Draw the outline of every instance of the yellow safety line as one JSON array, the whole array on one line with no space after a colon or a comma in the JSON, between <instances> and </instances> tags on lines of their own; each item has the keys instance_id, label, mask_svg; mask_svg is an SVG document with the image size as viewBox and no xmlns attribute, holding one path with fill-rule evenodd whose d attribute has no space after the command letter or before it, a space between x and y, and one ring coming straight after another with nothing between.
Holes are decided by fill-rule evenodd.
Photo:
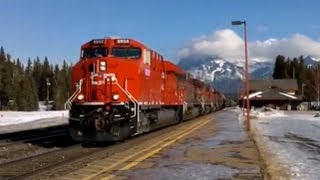
<instances>
[{"instance_id":1,"label":"yellow safety line","mask_svg":"<svg viewBox=\"0 0 320 180\"><path fill-rule=\"evenodd\" d=\"M156 150L151 151L145 155L140 157L133 162L130 163L124 167L119 170L127 170L135 166L141 162L142 161L155 154L176 141L189 134L200 127L209 122L208 120L201 124L191 129L190 130L190 131L184 133L175 138L176 139L171 140L164 144L160 145L161 146L155 149Z\"/></svg>"},{"instance_id":2,"label":"yellow safety line","mask_svg":"<svg viewBox=\"0 0 320 180\"><path fill-rule=\"evenodd\" d=\"M206 122L201 122L187 129L181 134L177 137L171 140L152 151L143 156L137 159L139 160L136 161L141 161L153 155L161 150L167 146L171 144L177 140L189 134L198 128L209 122L209 120L204 121ZM153 145L148 148L143 150L128 157L118 162L99 171L84 178L85 180L90 179L96 176L113 168L127 161L135 156L142 153L142 152L147 151L157 146L165 141L172 138L173 137L169 137ZM129 169L141 162L131 162L131 163L121 169L122 170ZM109 179L115 177L114 175L106 177L103 179Z\"/></svg>"}]
</instances>

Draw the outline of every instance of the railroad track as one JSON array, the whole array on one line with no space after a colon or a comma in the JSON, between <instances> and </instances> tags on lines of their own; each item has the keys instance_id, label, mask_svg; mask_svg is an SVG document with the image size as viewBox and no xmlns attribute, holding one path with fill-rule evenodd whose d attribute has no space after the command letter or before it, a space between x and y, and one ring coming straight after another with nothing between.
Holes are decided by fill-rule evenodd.
<instances>
[{"instance_id":1,"label":"railroad track","mask_svg":"<svg viewBox=\"0 0 320 180\"><path fill-rule=\"evenodd\" d=\"M55 146L59 147L61 146L68 145L72 140L69 135L67 127L69 126L65 125L60 125L58 126L28 130L4 134L0 134L0 148L5 148L16 145L17 144L26 143L35 144L41 146L46 146L50 147L50 144L53 148ZM61 141L62 138L65 141Z\"/></svg>"},{"instance_id":2,"label":"railroad track","mask_svg":"<svg viewBox=\"0 0 320 180\"><path fill-rule=\"evenodd\" d=\"M25 158L10 162L6 163L0 165L0 179L14 179L12 178L22 179L30 175L35 174L42 171L46 171L53 167L59 166L59 165L67 163L70 161L77 159L81 157L85 154L89 154L94 153L102 149L96 148L81 148L81 145L78 144L73 146L56 150Z\"/></svg>"},{"instance_id":3,"label":"railroad track","mask_svg":"<svg viewBox=\"0 0 320 180\"><path fill-rule=\"evenodd\" d=\"M0 146L6 145L6 142L8 145L8 143L16 141L31 141L39 139L43 138L41 137L46 137L57 134L67 133L68 131L67 132L68 125L64 124L65 125L59 125L50 127L34 129L21 131L15 132L10 133L0 134Z\"/></svg>"},{"instance_id":4,"label":"railroad track","mask_svg":"<svg viewBox=\"0 0 320 180\"><path fill-rule=\"evenodd\" d=\"M75 142L71 139L65 126L56 126L58 127L33 130L18 132L7 134L1 134L0 151L0 164L8 163L12 161L18 161L16 160L27 158L36 155L52 151L75 144Z\"/></svg>"},{"instance_id":5,"label":"railroad track","mask_svg":"<svg viewBox=\"0 0 320 180\"><path fill-rule=\"evenodd\" d=\"M175 126L171 126L160 130L126 140L125 142L107 145L102 147L86 148L78 144L70 147L62 148L58 150L14 161L0 165L0 179L38 179L59 178L63 175L67 175L80 169L86 168L90 164L95 161L108 158L117 158L121 163L126 162L120 158L125 158L128 154L133 153L136 149L143 153L143 148L150 147L152 143L160 142L165 143L171 139L171 137L179 137L179 133L187 133L188 129L187 128L195 123L201 124L199 119L182 123ZM133 163L127 167L133 166ZM162 140L166 137L164 142ZM135 157L140 155L136 154ZM174 134L171 132L177 132Z\"/></svg>"}]
</instances>

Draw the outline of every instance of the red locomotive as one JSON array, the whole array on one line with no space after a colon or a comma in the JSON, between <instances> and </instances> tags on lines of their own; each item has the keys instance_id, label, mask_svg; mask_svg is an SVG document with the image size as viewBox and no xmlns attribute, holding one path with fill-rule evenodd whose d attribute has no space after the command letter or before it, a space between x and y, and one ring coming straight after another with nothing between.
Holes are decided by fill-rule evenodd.
<instances>
[{"instance_id":1,"label":"red locomotive","mask_svg":"<svg viewBox=\"0 0 320 180\"><path fill-rule=\"evenodd\" d=\"M81 58L73 68L72 72L73 94L69 99L66 104L70 111L69 123L71 136L76 140L84 142L97 141L117 141L135 135L154 130L155 129L206 114L223 107L225 97L220 93L216 92L213 88L199 80L195 79L188 73L169 61L165 60L161 55L139 42L133 39L111 38L106 38L102 39L94 39L81 46Z\"/></svg>"}]
</instances>

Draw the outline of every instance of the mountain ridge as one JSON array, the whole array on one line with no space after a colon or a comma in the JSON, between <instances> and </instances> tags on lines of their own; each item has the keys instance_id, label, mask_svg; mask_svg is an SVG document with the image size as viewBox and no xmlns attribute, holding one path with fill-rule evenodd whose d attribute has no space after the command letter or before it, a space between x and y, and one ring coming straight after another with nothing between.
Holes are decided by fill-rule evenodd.
<instances>
[{"instance_id":1,"label":"mountain ridge","mask_svg":"<svg viewBox=\"0 0 320 180\"><path fill-rule=\"evenodd\" d=\"M243 64L241 65L238 60L227 60L222 57L218 56L200 55L192 55L180 59L178 66L179 66L192 74L196 78L198 78L207 83L208 83L218 90L223 92L232 94L239 93L244 86L244 77ZM274 67L274 60L265 61L261 61L257 59L249 65L249 72L250 79L268 79L272 78L273 71ZM316 59L310 56L304 56L304 64L313 66L317 63Z\"/></svg>"}]
</instances>

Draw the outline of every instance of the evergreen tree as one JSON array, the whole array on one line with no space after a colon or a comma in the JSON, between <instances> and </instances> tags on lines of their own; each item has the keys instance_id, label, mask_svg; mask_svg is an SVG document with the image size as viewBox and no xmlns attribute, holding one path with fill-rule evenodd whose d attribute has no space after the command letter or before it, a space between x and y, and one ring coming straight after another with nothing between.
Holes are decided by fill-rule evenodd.
<instances>
[{"instance_id":1,"label":"evergreen tree","mask_svg":"<svg viewBox=\"0 0 320 180\"><path fill-rule=\"evenodd\" d=\"M0 52L0 109L1 111L4 102L3 98L3 94L2 96L1 93L3 90L3 82L2 84L3 78L3 71L6 60L6 55L3 47L1 45Z\"/></svg>"},{"instance_id":2,"label":"evergreen tree","mask_svg":"<svg viewBox=\"0 0 320 180\"><path fill-rule=\"evenodd\" d=\"M41 76L42 70L41 72L42 67L41 62L39 57L37 57L33 62L33 67L32 76L36 84L37 92L39 99L40 100L44 100L40 98L42 98L42 96L40 90L42 88L41 81Z\"/></svg>"},{"instance_id":3,"label":"evergreen tree","mask_svg":"<svg viewBox=\"0 0 320 180\"><path fill-rule=\"evenodd\" d=\"M5 109L25 111L31 111L38 110L38 100L47 100L47 86L49 89L49 99L55 101L57 109L63 109L65 101L69 98L70 92L70 81L72 65L70 66L64 61L61 67L59 65L55 65L50 64L47 56L42 63L39 57L32 61L29 57L25 69L19 58L11 60L11 56L5 52L3 46L0 49L0 110ZM47 78L51 84L49 87L47 84Z\"/></svg>"},{"instance_id":4,"label":"evergreen tree","mask_svg":"<svg viewBox=\"0 0 320 180\"><path fill-rule=\"evenodd\" d=\"M30 58L29 57L27 64L27 66L25 72L27 75L32 75L33 67L32 66L32 62Z\"/></svg>"},{"instance_id":5,"label":"evergreen tree","mask_svg":"<svg viewBox=\"0 0 320 180\"><path fill-rule=\"evenodd\" d=\"M44 100L51 99L50 96L50 91L51 85L48 85L52 82L53 76L53 74L50 67L49 61L47 57L45 57L41 70L41 74L39 88L39 98L40 100ZM48 96L50 97L47 97Z\"/></svg>"},{"instance_id":6,"label":"evergreen tree","mask_svg":"<svg viewBox=\"0 0 320 180\"><path fill-rule=\"evenodd\" d=\"M287 67L285 59L285 57L281 55L278 55L276 58L274 69L273 76L272 74L274 80L275 79L285 79L289 77L287 71Z\"/></svg>"},{"instance_id":7,"label":"evergreen tree","mask_svg":"<svg viewBox=\"0 0 320 180\"><path fill-rule=\"evenodd\" d=\"M29 92L30 94L28 87L27 89L28 81L27 83L26 79L21 79L23 80L19 81L19 86L17 87L19 91L20 92L16 94L16 99L19 112L20 111L25 111L27 110L29 106L29 101L28 103L27 97L29 96Z\"/></svg>"},{"instance_id":8,"label":"evergreen tree","mask_svg":"<svg viewBox=\"0 0 320 180\"><path fill-rule=\"evenodd\" d=\"M29 95L27 99L29 103L30 107L30 109L28 110L34 111L39 109L39 100L38 98L36 85L32 77L31 76L27 76L28 88L29 93L28 93Z\"/></svg>"},{"instance_id":9,"label":"evergreen tree","mask_svg":"<svg viewBox=\"0 0 320 180\"><path fill-rule=\"evenodd\" d=\"M313 67L311 66L308 67L306 73L306 78L304 82L306 83L306 85L304 91L305 97L310 100L317 100L318 98L319 89L318 87L320 86L319 77L320 75L318 70L319 66L319 63L318 66Z\"/></svg>"},{"instance_id":10,"label":"evergreen tree","mask_svg":"<svg viewBox=\"0 0 320 180\"><path fill-rule=\"evenodd\" d=\"M19 58L18 58L16 62L16 66L18 69L18 73L23 73L24 67Z\"/></svg>"},{"instance_id":11,"label":"evergreen tree","mask_svg":"<svg viewBox=\"0 0 320 180\"><path fill-rule=\"evenodd\" d=\"M56 64L55 71L56 78L57 84L58 85L57 92L55 98L56 108L59 109L63 109L64 107L65 102L66 102L70 95L70 88L69 90L70 84L70 69L66 61L64 61L62 67L60 71L58 64L57 66Z\"/></svg>"},{"instance_id":12,"label":"evergreen tree","mask_svg":"<svg viewBox=\"0 0 320 180\"><path fill-rule=\"evenodd\" d=\"M298 78L299 70L299 63L297 58L293 58L291 65L292 71L292 78L294 79L298 79L299 77Z\"/></svg>"},{"instance_id":13,"label":"evergreen tree","mask_svg":"<svg viewBox=\"0 0 320 180\"><path fill-rule=\"evenodd\" d=\"M13 71L13 66L10 62L6 60L3 65L1 75L2 73L1 80L1 87L0 94L1 104L5 106L8 106L9 101L12 102L11 100L13 100L13 96L12 98L13 93L12 91L14 87L13 86L13 75L12 77Z\"/></svg>"}]
</instances>

